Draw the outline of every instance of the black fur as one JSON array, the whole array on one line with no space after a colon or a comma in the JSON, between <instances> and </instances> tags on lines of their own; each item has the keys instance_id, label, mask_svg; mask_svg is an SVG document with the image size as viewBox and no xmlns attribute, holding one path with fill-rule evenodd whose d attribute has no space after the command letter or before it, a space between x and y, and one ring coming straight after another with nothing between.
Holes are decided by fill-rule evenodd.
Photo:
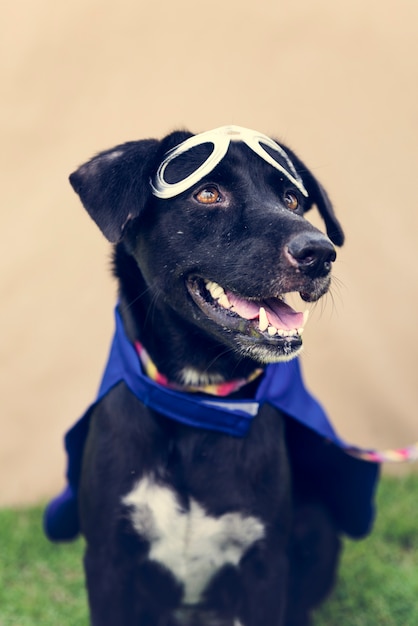
<instances>
[{"instance_id":1,"label":"black fur","mask_svg":"<svg viewBox=\"0 0 418 626\"><path fill-rule=\"evenodd\" d=\"M312 609L330 592L339 554L338 524L331 512L327 511L314 487L301 473L292 475L286 444L286 417L265 405L256 416L248 436L242 439L179 425L145 407L120 383L95 407L84 456L80 493L81 525L87 541L85 564L92 622L93 626L233 626L238 619L243 626L308 626ZM290 182L241 143L232 143L227 155L214 171L193 188L167 201L152 196L150 182L167 150L191 135L177 131L162 141L153 140L130 142L96 156L71 176L71 183L94 220L115 247L114 265L120 288L121 310L128 336L142 341L157 367L171 381L182 384L184 371L191 368L211 380L245 377L254 370L256 354L265 362L286 354L284 339L266 339L249 332L249 327L228 327L205 309L203 279L214 281L247 299L264 299L297 290L307 302L316 300L327 291L335 252L329 240L302 217L315 204L323 217L330 239L339 246L344 236L325 191L294 153L288 152L310 196L307 200ZM183 587L175 572L149 557L149 542L132 528L127 507L120 501L142 477L152 475L159 484L171 487L186 510L193 497L212 518L236 511L262 519L267 535L248 549L237 566L225 565L210 579L197 607L182 606ZM173 176L183 177L203 158L199 148L178 159ZM212 205L199 203L197 195L203 188L216 188L221 199ZM286 206L285 197L290 191L300 202L294 213ZM287 351L297 350L297 342L287 341ZM248 397L249 388L237 393Z\"/></svg>"}]
</instances>

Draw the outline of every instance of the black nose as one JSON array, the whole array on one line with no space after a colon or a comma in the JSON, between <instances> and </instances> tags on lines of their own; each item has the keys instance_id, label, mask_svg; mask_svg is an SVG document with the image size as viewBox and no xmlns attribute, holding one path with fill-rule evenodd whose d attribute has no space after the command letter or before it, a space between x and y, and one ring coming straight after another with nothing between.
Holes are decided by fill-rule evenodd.
<instances>
[{"instance_id":1,"label":"black nose","mask_svg":"<svg viewBox=\"0 0 418 626\"><path fill-rule=\"evenodd\" d=\"M330 240L324 235L320 233L311 232L309 233L301 233L293 237L289 242L287 246L286 253L288 260L292 265L311 277L315 277L326 276L331 270L332 263L336 258L336 252Z\"/></svg>"}]
</instances>

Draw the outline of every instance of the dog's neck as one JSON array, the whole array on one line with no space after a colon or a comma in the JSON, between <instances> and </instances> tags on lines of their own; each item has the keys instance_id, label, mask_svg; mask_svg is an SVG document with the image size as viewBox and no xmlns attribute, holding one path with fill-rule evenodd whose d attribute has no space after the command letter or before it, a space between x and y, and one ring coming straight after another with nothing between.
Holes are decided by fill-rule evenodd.
<instances>
[{"instance_id":1,"label":"dog's neck","mask_svg":"<svg viewBox=\"0 0 418 626\"><path fill-rule=\"evenodd\" d=\"M244 357L197 328L195 324L181 317L169 306L160 306L160 301L164 302L164 297L157 298L151 292L131 252L122 244L115 247L115 272L119 280L120 311L126 334L133 345L137 341L145 348L156 368L171 383L185 387L199 387L222 384L234 380L253 380L255 371L259 371L260 365L249 358Z\"/></svg>"},{"instance_id":2,"label":"dog's neck","mask_svg":"<svg viewBox=\"0 0 418 626\"><path fill-rule=\"evenodd\" d=\"M239 391L240 389L249 384L259 377L263 372L262 368L255 369L248 377L235 379L227 381L219 380L219 382L214 383L208 375L202 374L194 370L186 368L180 372L185 382L181 384L170 382L166 376L160 373L144 347L138 340L134 344L143 368L148 377L162 385L180 391L192 393L203 393L223 397L228 396Z\"/></svg>"},{"instance_id":3,"label":"dog's neck","mask_svg":"<svg viewBox=\"0 0 418 626\"><path fill-rule=\"evenodd\" d=\"M148 309L141 298L128 298L121 292L120 297L120 310L126 333L132 344L142 347L142 364L147 374L153 379L157 372L160 379L169 382L171 387L188 391L211 393L217 395L228 395L256 379L263 370L252 361L239 356L203 336L190 338L189 329L176 327L176 334L170 334L169 319L153 326L152 314L148 314ZM193 345L193 350L184 348L191 340ZM226 394L221 391L229 388L236 388ZM151 364L148 371L145 361ZM138 320L142 321L138 328Z\"/></svg>"}]
</instances>

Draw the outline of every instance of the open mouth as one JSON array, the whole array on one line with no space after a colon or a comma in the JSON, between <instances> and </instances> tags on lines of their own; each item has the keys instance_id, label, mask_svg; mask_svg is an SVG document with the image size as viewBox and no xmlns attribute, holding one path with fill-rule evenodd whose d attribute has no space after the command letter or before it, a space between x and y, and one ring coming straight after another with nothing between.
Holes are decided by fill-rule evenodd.
<instances>
[{"instance_id":1,"label":"open mouth","mask_svg":"<svg viewBox=\"0 0 418 626\"><path fill-rule=\"evenodd\" d=\"M249 299L238 295L224 288L216 282L194 277L188 279L187 286L190 294L194 301L207 317L226 329L237 333L258 344L263 344L267 347L274 348L289 358L294 355L300 350L302 343L302 335L308 316L309 311L297 312L285 302L285 294L264 299Z\"/></svg>"}]
</instances>

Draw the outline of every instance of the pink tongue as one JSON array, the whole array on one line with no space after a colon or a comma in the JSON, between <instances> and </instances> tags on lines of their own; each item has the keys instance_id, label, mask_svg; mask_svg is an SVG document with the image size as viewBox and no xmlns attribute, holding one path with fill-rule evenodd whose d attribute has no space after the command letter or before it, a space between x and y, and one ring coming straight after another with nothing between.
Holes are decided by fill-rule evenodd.
<instances>
[{"instance_id":1,"label":"pink tongue","mask_svg":"<svg viewBox=\"0 0 418 626\"><path fill-rule=\"evenodd\" d=\"M294 310L282 300L273 298L263 301L249 301L238 297L230 292L227 292L228 301L232 304L232 310L245 319L251 320L259 318L259 311L260 307L264 307L266 311L268 320L271 325L278 329L288 330L303 327L303 314Z\"/></svg>"}]
</instances>

